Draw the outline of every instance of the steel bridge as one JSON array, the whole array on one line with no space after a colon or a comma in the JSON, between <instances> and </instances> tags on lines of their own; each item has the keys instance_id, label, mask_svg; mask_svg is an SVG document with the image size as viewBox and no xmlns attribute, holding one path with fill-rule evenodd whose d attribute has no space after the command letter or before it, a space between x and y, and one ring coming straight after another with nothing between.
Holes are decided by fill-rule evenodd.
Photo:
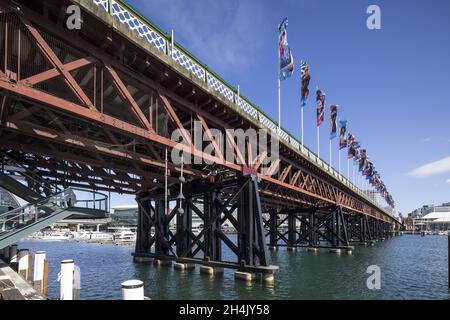
<instances>
[{"instance_id":1,"label":"steel bridge","mask_svg":"<svg viewBox=\"0 0 450 320\"><path fill-rule=\"evenodd\" d=\"M277 130L277 123L172 39L125 3L117 0L60 0L14 1L0 0L0 145L3 166L15 163L56 185L135 195L139 206L139 221L135 255L135 261L148 258L222 268L227 267L249 272L273 274L278 267L269 265L266 250L267 244L273 249L283 245L292 250L300 246L350 249L353 242L367 243L389 237L401 223L385 209L283 129ZM243 151L228 130L238 128L245 130L265 128L279 147L278 158L263 172L263 164L270 155L266 152L253 156L248 138ZM226 159L215 137L209 137L214 152L205 152L207 141L195 146L193 134L195 123L199 123L204 134L209 135L212 128L220 130L233 153L232 160ZM182 166L164 159L173 149L183 151L191 161L196 157L210 161L209 165L187 161ZM74 4L81 8L81 29L68 29L66 8ZM192 213L203 219L203 228L198 235L192 232ZM233 225L237 231L237 240L222 231L221 225L226 222ZM170 133L176 129L183 129L182 133L187 145L171 140ZM230 261L222 258L222 246L227 246L236 257ZM167 211L167 200L177 203L175 207ZM176 232L168 228L172 220L176 220Z\"/></svg>"}]
</instances>

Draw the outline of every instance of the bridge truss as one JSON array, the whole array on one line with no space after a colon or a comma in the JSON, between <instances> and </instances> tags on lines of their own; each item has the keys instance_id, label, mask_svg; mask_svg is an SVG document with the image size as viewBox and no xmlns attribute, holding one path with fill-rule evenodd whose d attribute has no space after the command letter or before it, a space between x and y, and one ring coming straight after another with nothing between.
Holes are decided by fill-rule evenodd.
<instances>
[{"instance_id":1,"label":"bridge truss","mask_svg":"<svg viewBox=\"0 0 450 320\"><path fill-rule=\"evenodd\" d=\"M172 55L152 46L94 2L76 1L83 9L83 24L80 30L67 30L65 9L72 1L16 1L0 0L0 144L3 165L13 162L38 171L39 175L57 185L80 187L126 194L135 194L139 207L139 224L135 255L239 269L255 272L272 273L276 268L269 267L266 252L266 237L273 248L279 245L318 247L320 239L332 247L348 247L351 240L366 241L387 237L399 222L355 187L294 148L279 136L279 159L273 162L267 175L260 167L269 153L253 156L238 149L236 140L227 133L227 129L260 129L261 124L234 102L217 93L204 81L186 70ZM242 164L226 161L216 141L212 138L213 154L204 152L207 142L203 142L199 148L193 143L195 121L200 122L204 135L212 128L220 130L233 151L233 157ZM174 149L186 152L191 160L195 157L211 161L212 165L189 163L183 165L183 197L179 197L181 166L168 161L166 171L165 153ZM181 145L169 138L174 129L183 129L189 145ZM196 236L192 231L192 211L203 220L203 230ZM237 229L237 240L223 233L221 227L227 221ZM165 181L167 175L168 199L178 204L169 212L165 212ZM222 245L227 245L236 258L226 262L221 255ZM171 220L177 221L177 232L172 232L169 227ZM284 221L289 229L283 232Z\"/></svg>"}]
</instances>

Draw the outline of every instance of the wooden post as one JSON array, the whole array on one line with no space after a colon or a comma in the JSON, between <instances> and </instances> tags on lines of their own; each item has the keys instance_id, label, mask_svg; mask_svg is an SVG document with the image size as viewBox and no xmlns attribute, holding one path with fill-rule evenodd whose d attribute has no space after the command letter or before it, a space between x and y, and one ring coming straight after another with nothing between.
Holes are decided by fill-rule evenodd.
<instances>
[{"instance_id":1,"label":"wooden post","mask_svg":"<svg viewBox=\"0 0 450 320\"><path fill-rule=\"evenodd\" d=\"M32 260L32 255L30 252L28 255L28 268L27 273L26 280L31 281L32 279L32 266L33 264L32 265L33 258Z\"/></svg>"},{"instance_id":2,"label":"wooden post","mask_svg":"<svg viewBox=\"0 0 450 320\"><path fill-rule=\"evenodd\" d=\"M49 265L49 261L46 259L44 262L44 270L43 279L42 288L42 292L44 296L48 296L48 279Z\"/></svg>"}]
</instances>

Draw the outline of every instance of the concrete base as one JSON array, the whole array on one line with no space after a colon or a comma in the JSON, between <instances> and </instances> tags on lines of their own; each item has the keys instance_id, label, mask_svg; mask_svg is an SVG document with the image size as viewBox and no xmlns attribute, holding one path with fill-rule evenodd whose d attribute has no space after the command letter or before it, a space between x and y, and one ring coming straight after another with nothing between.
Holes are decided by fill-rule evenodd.
<instances>
[{"instance_id":1,"label":"concrete base","mask_svg":"<svg viewBox=\"0 0 450 320\"><path fill-rule=\"evenodd\" d=\"M235 274L235 280L240 280L250 282L252 281L256 281L261 279L261 274L257 273L244 272L240 271L236 271Z\"/></svg>"},{"instance_id":2,"label":"concrete base","mask_svg":"<svg viewBox=\"0 0 450 320\"><path fill-rule=\"evenodd\" d=\"M195 269L195 265L194 264L180 263L174 263L174 269L176 270L183 271Z\"/></svg>"},{"instance_id":3,"label":"concrete base","mask_svg":"<svg viewBox=\"0 0 450 320\"><path fill-rule=\"evenodd\" d=\"M133 261L137 263L153 262L154 260L154 258L150 257L146 257L134 256Z\"/></svg>"},{"instance_id":4,"label":"concrete base","mask_svg":"<svg viewBox=\"0 0 450 320\"><path fill-rule=\"evenodd\" d=\"M318 248L312 247L307 247L307 251L311 253L317 253L318 252Z\"/></svg>"},{"instance_id":5,"label":"concrete base","mask_svg":"<svg viewBox=\"0 0 450 320\"><path fill-rule=\"evenodd\" d=\"M297 247L293 247L289 246L287 247L287 251L294 252L296 252L297 251Z\"/></svg>"},{"instance_id":6,"label":"concrete base","mask_svg":"<svg viewBox=\"0 0 450 320\"><path fill-rule=\"evenodd\" d=\"M200 272L201 274L214 275L223 274L224 270L223 268L207 266L200 266Z\"/></svg>"},{"instance_id":7,"label":"concrete base","mask_svg":"<svg viewBox=\"0 0 450 320\"><path fill-rule=\"evenodd\" d=\"M272 251L278 251L278 246L269 246L269 250Z\"/></svg>"},{"instance_id":8,"label":"concrete base","mask_svg":"<svg viewBox=\"0 0 450 320\"><path fill-rule=\"evenodd\" d=\"M328 250L330 251L328 252L336 254L341 254L342 252L342 250L337 248L332 248Z\"/></svg>"},{"instance_id":9,"label":"concrete base","mask_svg":"<svg viewBox=\"0 0 450 320\"><path fill-rule=\"evenodd\" d=\"M274 274L263 274L262 277L264 283L269 284L273 284L274 282Z\"/></svg>"},{"instance_id":10,"label":"concrete base","mask_svg":"<svg viewBox=\"0 0 450 320\"><path fill-rule=\"evenodd\" d=\"M168 266L172 265L172 261L170 260L165 260L155 259L154 262L153 262L155 266Z\"/></svg>"}]
</instances>

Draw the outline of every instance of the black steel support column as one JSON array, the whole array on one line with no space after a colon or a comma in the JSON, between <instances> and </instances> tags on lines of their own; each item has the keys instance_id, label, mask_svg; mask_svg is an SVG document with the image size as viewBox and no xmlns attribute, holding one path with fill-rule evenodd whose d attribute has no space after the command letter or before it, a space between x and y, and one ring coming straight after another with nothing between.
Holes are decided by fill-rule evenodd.
<instances>
[{"instance_id":1,"label":"black steel support column","mask_svg":"<svg viewBox=\"0 0 450 320\"><path fill-rule=\"evenodd\" d=\"M272 247L276 247L277 245L277 219L278 217L276 209L270 209L269 214L269 238L270 246Z\"/></svg>"},{"instance_id":2,"label":"black steel support column","mask_svg":"<svg viewBox=\"0 0 450 320\"><path fill-rule=\"evenodd\" d=\"M331 214L332 216L331 220L330 218L331 224L331 231L332 229L331 236L331 245L334 247L338 246L339 237L337 235L339 231L337 221L339 220L337 214L337 210L333 210Z\"/></svg>"},{"instance_id":3,"label":"black steel support column","mask_svg":"<svg viewBox=\"0 0 450 320\"><path fill-rule=\"evenodd\" d=\"M177 211L176 223L177 221L176 244L176 251L177 255L181 256L190 246L192 241L191 237L192 229L192 210L187 200L192 201L188 198L184 201L178 200L178 207L183 209L181 213ZM187 255L190 256L190 254Z\"/></svg>"},{"instance_id":4,"label":"black steel support column","mask_svg":"<svg viewBox=\"0 0 450 320\"><path fill-rule=\"evenodd\" d=\"M217 223L215 219L216 215L216 203L215 205L216 196L215 191L205 192L203 199L204 221L204 226L212 226L209 228L205 229L204 242L204 258L207 260L215 260L215 257L217 254L216 250L215 231L217 227Z\"/></svg>"},{"instance_id":5,"label":"black steel support column","mask_svg":"<svg viewBox=\"0 0 450 320\"><path fill-rule=\"evenodd\" d=\"M315 230L315 211L313 210L312 209L309 215L309 236L308 238L309 242L309 246L316 246L317 244L317 240L316 242L317 236Z\"/></svg>"},{"instance_id":6,"label":"black steel support column","mask_svg":"<svg viewBox=\"0 0 450 320\"><path fill-rule=\"evenodd\" d=\"M167 216L165 210L165 199L156 199L155 202L155 234L156 238L155 247L155 253L158 255L167 255L169 251L168 245L165 240L168 238L169 230L169 226L167 222Z\"/></svg>"},{"instance_id":7,"label":"black steel support column","mask_svg":"<svg viewBox=\"0 0 450 320\"><path fill-rule=\"evenodd\" d=\"M146 254L150 252L151 244L150 240L151 236L151 224L149 214L151 214L151 204L149 199L143 200L145 199L135 199L138 203L138 212L137 231L135 247L135 254Z\"/></svg>"},{"instance_id":8,"label":"black steel support column","mask_svg":"<svg viewBox=\"0 0 450 320\"><path fill-rule=\"evenodd\" d=\"M364 215L360 215L359 220L359 237L361 242L365 242L366 240L366 226L365 222Z\"/></svg>"},{"instance_id":9,"label":"black steel support column","mask_svg":"<svg viewBox=\"0 0 450 320\"><path fill-rule=\"evenodd\" d=\"M294 214L293 213L289 213L288 218L288 246L295 246L296 240L296 219Z\"/></svg>"}]
</instances>

